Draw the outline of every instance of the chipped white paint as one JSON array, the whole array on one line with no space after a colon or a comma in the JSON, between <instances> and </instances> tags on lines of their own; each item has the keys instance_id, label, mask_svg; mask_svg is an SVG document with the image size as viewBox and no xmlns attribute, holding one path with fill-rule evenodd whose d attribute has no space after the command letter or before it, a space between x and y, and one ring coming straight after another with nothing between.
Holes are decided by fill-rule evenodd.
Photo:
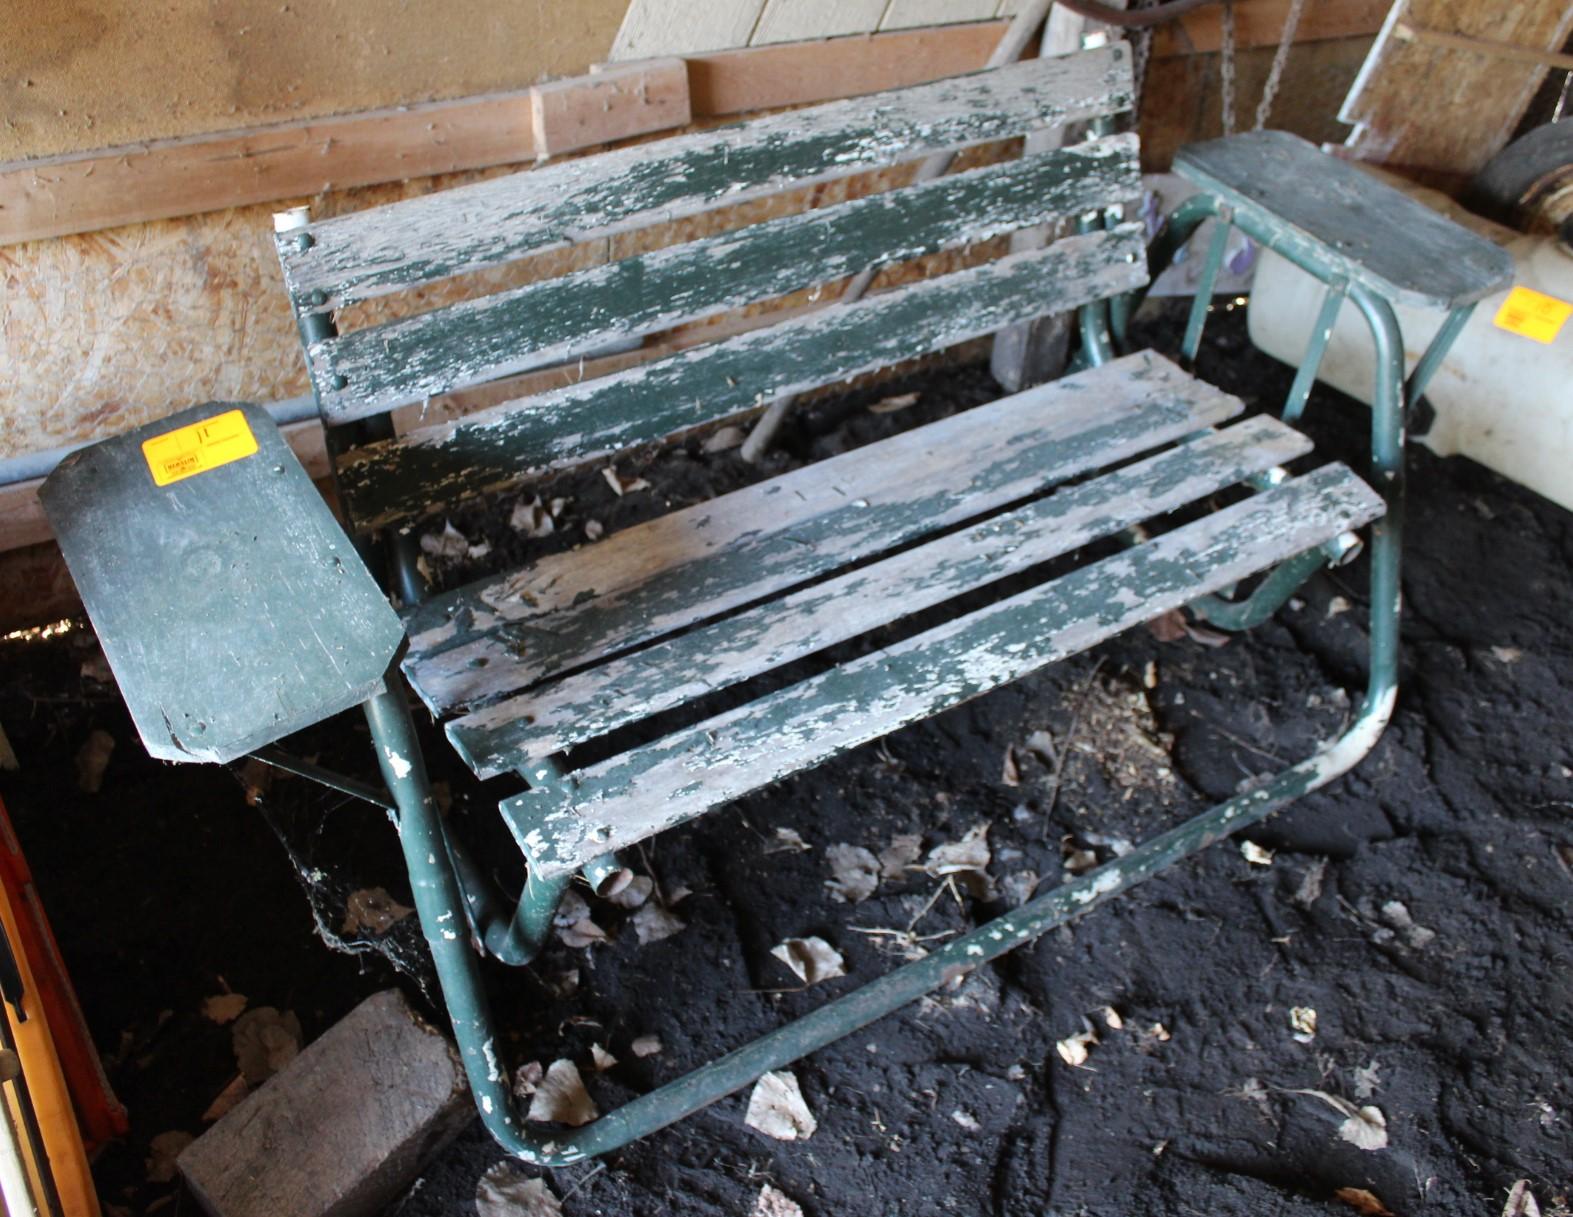
<instances>
[{"instance_id":1,"label":"chipped white paint","mask_svg":"<svg viewBox=\"0 0 1573 1217\"><path fill-rule=\"evenodd\" d=\"M384 752L390 767L396 779L401 780L409 776L412 770L412 765L410 761L392 748L384 746Z\"/></svg>"}]
</instances>

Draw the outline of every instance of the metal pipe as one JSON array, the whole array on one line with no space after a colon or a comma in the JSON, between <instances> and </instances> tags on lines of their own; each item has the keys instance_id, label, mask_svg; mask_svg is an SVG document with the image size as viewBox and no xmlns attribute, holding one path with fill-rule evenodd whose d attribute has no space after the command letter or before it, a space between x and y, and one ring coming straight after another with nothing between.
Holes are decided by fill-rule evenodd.
<instances>
[{"instance_id":1,"label":"metal pipe","mask_svg":"<svg viewBox=\"0 0 1573 1217\"><path fill-rule=\"evenodd\" d=\"M1405 401L1411 405L1419 400L1452 344L1464 328L1477 306L1476 302L1452 309L1423 353L1405 387Z\"/></svg>"},{"instance_id":2,"label":"metal pipe","mask_svg":"<svg viewBox=\"0 0 1573 1217\"><path fill-rule=\"evenodd\" d=\"M310 762L291 756L276 745L267 745L253 751L250 756L266 765L297 776L308 779L345 794L371 803L389 812L397 811L394 802L387 792L368 783L342 775Z\"/></svg>"},{"instance_id":3,"label":"metal pipe","mask_svg":"<svg viewBox=\"0 0 1573 1217\"><path fill-rule=\"evenodd\" d=\"M1327 283L1326 291L1305 352L1298 367L1281 415L1285 422L1294 423L1300 419L1312 389L1346 293L1347 285L1342 279Z\"/></svg>"},{"instance_id":4,"label":"metal pipe","mask_svg":"<svg viewBox=\"0 0 1573 1217\"><path fill-rule=\"evenodd\" d=\"M1231 226L1220 216L1211 238L1197 285L1194 300L1188 317L1181 348L1181 363L1189 370L1196 362L1207 315L1209 311L1217 277L1223 262Z\"/></svg>"}]
</instances>

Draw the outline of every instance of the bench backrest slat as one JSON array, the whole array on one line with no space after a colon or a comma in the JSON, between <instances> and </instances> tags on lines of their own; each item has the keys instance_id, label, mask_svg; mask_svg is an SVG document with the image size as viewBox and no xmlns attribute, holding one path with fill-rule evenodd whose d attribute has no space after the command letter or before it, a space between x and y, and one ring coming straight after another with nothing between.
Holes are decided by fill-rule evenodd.
<instances>
[{"instance_id":1,"label":"bench backrest slat","mask_svg":"<svg viewBox=\"0 0 1573 1217\"><path fill-rule=\"evenodd\" d=\"M573 355L613 338L636 337L841 278L882 262L903 261L1107 204L1136 199L1140 189L1136 138L1120 135L793 215L513 289L313 343L307 353L324 417L342 422Z\"/></svg>"},{"instance_id":2,"label":"bench backrest slat","mask_svg":"<svg viewBox=\"0 0 1573 1217\"><path fill-rule=\"evenodd\" d=\"M339 463L339 484L359 525L369 528L430 513L459 498L495 489L534 474L656 440L742 411L779 396L802 392L962 342L1048 312L1059 312L1133 288L1147 281L1140 224L1123 224L1114 229L1067 238L1043 250L1011 255L979 267L921 281L847 305L838 305L617 373L357 449Z\"/></svg>"},{"instance_id":3,"label":"bench backrest slat","mask_svg":"<svg viewBox=\"0 0 1573 1217\"><path fill-rule=\"evenodd\" d=\"M430 281L504 263L534 252L692 214L801 185L841 177L947 149L1002 139L1121 111L1131 104L1129 53L1118 45L1070 56L1041 59L916 87L786 113L490 180L324 221L279 236L279 250L288 289L298 313L333 308Z\"/></svg>"}]
</instances>

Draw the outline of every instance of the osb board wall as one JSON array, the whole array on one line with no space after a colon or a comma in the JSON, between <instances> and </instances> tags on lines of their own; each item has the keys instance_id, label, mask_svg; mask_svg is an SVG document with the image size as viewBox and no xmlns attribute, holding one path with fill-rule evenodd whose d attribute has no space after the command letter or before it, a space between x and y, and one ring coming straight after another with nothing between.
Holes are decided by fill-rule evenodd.
<instances>
[{"instance_id":1,"label":"osb board wall","mask_svg":"<svg viewBox=\"0 0 1573 1217\"><path fill-rule=\"evenodd\" d=\"M8 0L0 46L0 161L49 155L528 86L550 76L577 74L606 56L628 0L251 0L162 0L156 5L119 0Z\"/></svg>"}]
</instances>

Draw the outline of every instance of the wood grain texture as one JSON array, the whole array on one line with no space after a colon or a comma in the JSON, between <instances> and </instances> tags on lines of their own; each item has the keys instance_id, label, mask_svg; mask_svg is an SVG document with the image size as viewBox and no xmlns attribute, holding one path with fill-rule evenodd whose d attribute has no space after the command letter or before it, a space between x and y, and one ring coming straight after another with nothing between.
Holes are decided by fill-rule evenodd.
<instances>
[{"instance_id":1,"label":"wood grain texture","mask_svg":"<svg viewBox=\"0 0 1573 1217\"><path fill-rule=\"evenodd\" d=\"M1373 35L1381 28L1391 0L1307 0L1296 34L1296 44L1317 41ZM1221 45L1221 12L1217 6L1208 6L1185 13L1177 21L1156 28L1150 53L1158 59L1219 52ZM1237 49L1278 46L1292 0L1239 0L1234 4Z\"/></svg>"},{"instance_id":2,"label":"wood grain texture","mask_svg":"<svg viewBox=\"0 0 1573 1217\"><path fill-rule=\"evenodd\" d=\"M552 361L560 361L612 339L649 334L813 285L831 283L877 263L906 261L955 245L982 241L1046 219L1092 209L1111 199L1135 199L1140 193L1134 136L1115 136L1067 150L1010 162L755 225L730 233L660 250L324 340L308 348L307 356L322 408L335 419L357 418Z\"/></svg>"},{"instance_id":3,"label":"wood grain texture","mask_svg":"<svg viewBox=\"0 0 1573 1217\"><path fill-rule=\"evenodd\" d=\"M362 701L377 687L404 638L401 623L268 415L257 406L211 403L70 455L46 480L40 496L128 708L149 753L166 760L227 762ZM239 409L257 445L254 453L160 487L155 485L141 447L144 440Z\"/></svg>"},{"instance_id":4,"label":"wood grain texture","mask_svg":"<svg viewBox=\"0 0 1573 1217\"><path fill-rule=\"evenodd\" d=\"M1284 250L1306 252L1339 266L1343 275L1397 304L1445 309L1478 301L1512 280L1512 257L1497 245L1455 224L1405 193L1285 132L1260 130L1183 148L1176 160L1176 171L1238 211L1249 211L1287 242Z\"/></svg>"},{"instance_id":5,"label":"wood grain texture","mask_svg":"<svg viewBox=\"0 0 1573 1217\"><path fill-rule=\"evenodd\" d=\"M667 0L631 0L612 44L609 59L615 62L745 46L749 41L766 0L683 0L682 4Z\"/></svg>"},{"instance_id":6,"label":"wood grain texture","mask_svg":"<svg viewBox=\"0 0 1573 1217\"><path fill-rule=\"evenodd\" d=\"M536 872L544 877L570 873L595 855L623 848L759 787L983 693L1330 539L1381 515L1381 500L1342 465L1330 465L1116 555L880 650L574 774L565 791L539 788L501 802L502 814Z\"/></svg>"},{"instance_id":7,"label":"wood grain texture","mask_svg":"<svg viewBox=\"0 0 1573 1217\"><path fill-rule=\"evenodd\" d=\"M479 710L447 724L447 734L464 760L483 778L499 775L670 708L691 701L1027 569L1167 511L1174 510L1308 452L1310 442L1266 415L1218 433L1208 433L1183 445L956 532L655 645ZM926 469L910 470L915 481L926 477Z\"/></svg>"},{"instance_id":8,"label":"wood grain texture","mask_svg":"<svg viewBox=\"0 0 1573 1217\"><path fill-rule=\"evenodd\" d=\"M471 272L537 252L766 195L788 187L841 177L941 149L991 141L1127 108L1130 100L1130 54L1121 46L1077 56L1042 60L885 94L877 101L849 100L569 162L312 224L303 243L293 233L278 242L286 283L298 310L332 309L429 280Z\"/></svg>"},{"instance_id":9,"label":"wood grain texture","mask_svg":"<svg viewBox=\"0 0 1573 1217\"><path fill-rule=\"evenodd\" d=\"M1354 158L1442 174L1474 175L1508 141L1545 74L1544 68L1508 63L1492 56L1396 37L1396 24L1401 21L1422 29L1487 39L1531 49L1561 51L1573 29L1573 7L1564 0L1522 0L1516 3L1481 4L1473 0L1396 0L1338 117L1356 126L1344 145Z\"/></svg>"},{"instance_id":10,"label":"wood grain texture","mask_svg":"<svg viewBox=\"0 0 1573 1217\"><path fill-rule=\"evenodd\" d=\"M540 85L531 89L533 152L539 158L687 125L692 120L686 66L681 59L668 58L632 64L590 75Z\"/></svg>"},{"instance_id":11,"label":"wood grain texture","mask_svg":"<svg viewBox=\"0 0 1573 1217\"><path fill-rule=\"evenodd\" d=\"M435 709L473 704L717 615L1115 461L1132 457L1240 412L1240 403L1145 352L892 437L654 520L580 551L549 557L520 572L460 588L421 605L406 620L411 643L404 668L423 699Z\"/></svg>"},{"instance_id":12,"label":"wood grain texture","mask_svg":"<svg viewBox=\"0 0 1573 1217\"><path fill-rule=\"evenodd\" d=\"M1139 225L1123 225L1108 232L1067 239L1044 251L1012 255L981 267L917 283L669 357L591 382L361 448L340 464L340 483L356 521L367 528L432 513L448 503L517 482L526 475L566 466L684 431L782 396L834 383L919 354L937 351L1048 310L1061 310L1132 288L1146 280Z\"/></svg>"}]
</instances>

